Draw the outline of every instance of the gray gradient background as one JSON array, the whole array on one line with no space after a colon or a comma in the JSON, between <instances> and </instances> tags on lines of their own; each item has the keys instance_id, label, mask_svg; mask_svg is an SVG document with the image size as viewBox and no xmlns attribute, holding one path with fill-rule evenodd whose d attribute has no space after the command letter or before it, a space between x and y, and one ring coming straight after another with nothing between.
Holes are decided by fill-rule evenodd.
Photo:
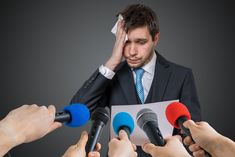
<instances>
[{"instance_id":1,"label":"gray gradient background","mask_svg":"<svg viewBox=\"0 0 235 157\"><path fill-rule=\"evenodd\" d=\"M110 56L115 39L110 31L116 20L115 15L118 11L122 9L128 4L140 2L140 1L66 1L12 1L2 0L0 4L0 97L1 110L0 115L2 118L11 110L23 104L30 104L35 103L41 105L55 104L58 110L61 110L64 106L68 104L72 97L94 70L103 63ZM234 140L235 136L234 118L233 114L234 104L235 71L234 54L235 53L234 38L235 33L234 14L235 6L233 1L222 1L218 2L212 1L190 1L186 0L176 1L156 0L142 2L150 7L158 13L160 20L160 27L161 37L157 50L169 60L193 69L202 109L203 119L207 121L221 133L229 137ZM68 146L75 143L79 137L82 130L89 129L90 125L88 123L85 127L75 129L64 127L48 135L43 139L27 144L19 146L12 150L13 157L31 156L35 157L50 156L61 156ZM103 149L102 154L107 150L107 146L106 142L108 138L105 134L102 138ZM108 126L105 131L108 132Z\"/></svg>"}]
</instances>

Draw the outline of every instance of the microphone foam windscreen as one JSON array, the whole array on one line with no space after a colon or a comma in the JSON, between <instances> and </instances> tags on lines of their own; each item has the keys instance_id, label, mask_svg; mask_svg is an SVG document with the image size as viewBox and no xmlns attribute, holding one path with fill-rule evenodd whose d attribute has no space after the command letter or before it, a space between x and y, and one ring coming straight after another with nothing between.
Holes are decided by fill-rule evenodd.
<instances>
[{"instance_id":1,"label":"microphone foam windscreen","mask_svg":"<svg viewBox=\"0 0 235 157\"><path fill-rule=\"evenodd\" d=\"M143 129L144 125L148 122L150 121L154 121L157 126L158 126L158 121L156 113L151 110L152 109L145 108L141 110L137 113L137 114L136 118L138 126Z\"/></svg>"},{"instance_id":2,"label":"microphone foam windscreen","mask_svg":"<svg viewBox=\"0 0 235 157\"><path fill-rule=\"evenodd\" d=\"M120 127L123 127L124 126L129 128L130 134L133 132L134 128L134 121L130 114L129 114L126 112L119 112L118 115L117 113L113 119L113 128L116 134L118 135Z\"/></svg>"},{"instance_id":3,"label":"microphone foam windscreen","mask_svg":"<svg viewBox=\"0 0 235 157\"><path fill-rule=\"evenodd\" d=\"M108 113L106 109L101 107L97 108L93 114L92 113L91 119L94 120L100 120L106 125L110 118Z\"/></svg>"},{"instance_id":4,"label":"microphone foam windscreen","mask_svg":"<svg viewBox=\"0 0 235 157\"><path fill-rule=\"evenodd\" d=\"M165 112L167 119L172 126L174 126L174 127L179 129L180 128L177 121L180 117L186 117L187 119L191 119L191 116L189 111L186 106L179 102L172 102L174 103L170 103L167 107Z\"/></svg>"},{"instance_id":5,"label":"microphone foam windscreen","mask_svg":"<svg viewBox=\"0 0 235 157\"><path fill-rule=\"evenodd\" d=\"M76 104L72 104L68 106L65 107L64 110L65 111L69 113L71 117L70 119L71 119L70 121L66 123L67 126L72 127L78 127L83 125L87 123L90 118L90 112L88 108L84 104L80 104L78 103Z\"/></svg>"}]
</instances>

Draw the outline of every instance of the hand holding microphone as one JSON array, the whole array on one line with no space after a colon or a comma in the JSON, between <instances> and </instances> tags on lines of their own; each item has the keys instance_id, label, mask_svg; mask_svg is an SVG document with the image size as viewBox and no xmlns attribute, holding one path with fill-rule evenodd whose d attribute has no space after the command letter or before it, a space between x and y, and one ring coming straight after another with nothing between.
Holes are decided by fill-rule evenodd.
<instances>
[{"instance_id":1,"label":"hand holding microphone","mask_svg":"<svg viewBox=\"0 0 235 157\"><path fill-rule=\"evenodd\" d=\"M86 154L85 147L87 143L88 139L88 133L85 131L83 131L79 140L75 145L71 145L66 151L62 157L86 157ZM100 150L101 146L99 145L98 144L99 148L98 147L97 151L90 152L88 153L88 157L100 157L100 153L98 151Z\"/></svg>"},{"instance_id":2,"label":"hand holding microphone","mask_svg":"<svg viewBox=\"0 0 235 157\"><path fill-rule=\"evenodd\" d=\"M24 105L9 112L7 116L2 120L0 122L0 140L1 138L0 145L1 147L0 156L2 156L6 153L11 149L16 146L23 143L28 143L30 142L38 139L53 131L61 126L61 123L57 122L54 122L55 114L55 108L52 104L48 107L44 106L38 106L35 104L31 105Z\"/></svg>"},{"instance_id":3,"label":"hand holding microphone","mask_svg":"<svg viewBox=\"0 0 235 157\"><path fill-rule=\"evenodd\" d=\"M187 136L192 137L189 129L184 126L183 123L186 121L191 119L191 116L186 106L181 103L177 102L172 102L174 103L169 104L166 109L166 116L170 124L176 128L181 129L184 131ZM205 154L206 153L206 156L212 156L206 152L199 147L198 144L194 144L196 145L189 147L190 151L192 151L194 155L200 156L204 156ZM192 141L193 143L195 142L193 141Z\"/></svg>"},{"instance_id":4,"label":"hand holding microphone","mask_svg":"<svg viewBox=\"0 0 235 157\"><path fill-rule=\"evenodd\" d=\"M172 136L165 138L165 140L166 144L163 146L157 146L151 143L144 144L142 147L142 148L146 153L151 154L152 157L191 157L190 155L184 147L182 143L182 140L180 136L178 135L174 136Z\"/></svg>"},{"instance_id":5,"label":"hand holding microphone","mask_svg":"<svg viewBox=\"0 0 235 157\"><path fill-rule=\"evenodd\" d=\"M109 143L109 151L108 153L109 157L117 157L121 156L136 157L137 155L136 151L136 147L130 140L130 136L134 129L134 121L130 114L129 114L126 112L119 112L114 116L112 125L114 131L118 137L116 138L111 139L111 140Z\"/></svg>"},{"instance_id":6,"label":"hand holding microphone","mask_svg":"<svg viewBox=\"0 0 235 157\"><path fill-rule=\"evenodd\" d=\"M136 146L129 140L127 132L123 130L120 130L119 133L118 138L114 138L110 140L109 145L109 151L108 153L109 157L137 157Z\"/></svg>"},{"instance_id":7,"label":"hand holding microphone","mask_svg":"<svg viewBox=\"0 0 235 157\"><path fill-rule=\"evenodd\" d=\"M61 126L61 123L57 122L54 122L56 108L52 105L48 106L50 107L42 106L38 106L35 104L32 105L24 105L18 108L13 110L1 121L0 125L2 129L0 130L2 131L10 137L12 137L13 142L17 145L23 143L27 143L38 139L42 137Z\"/></svg>"}]
</instances>

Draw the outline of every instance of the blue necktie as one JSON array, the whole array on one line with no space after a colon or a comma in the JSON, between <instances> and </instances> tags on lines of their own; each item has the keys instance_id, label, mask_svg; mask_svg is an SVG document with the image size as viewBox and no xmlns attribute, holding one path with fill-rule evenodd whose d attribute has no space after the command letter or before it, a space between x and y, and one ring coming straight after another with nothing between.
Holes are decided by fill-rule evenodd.
<instances>
[{"instance_id":1,"label":"blue necktie","mask_svg":"<svg viewBox=\"0 0 235 157\"><path fill-rule=\"evenodd\" d=\"M136 75L136 82L135 86L136 86L137 93L142 104L144 103L144 91L142 83L142 78L144 73L144 69L140 68L136 68L138 69L134 69L134 71Z\"/></svg>"}]
</instances>

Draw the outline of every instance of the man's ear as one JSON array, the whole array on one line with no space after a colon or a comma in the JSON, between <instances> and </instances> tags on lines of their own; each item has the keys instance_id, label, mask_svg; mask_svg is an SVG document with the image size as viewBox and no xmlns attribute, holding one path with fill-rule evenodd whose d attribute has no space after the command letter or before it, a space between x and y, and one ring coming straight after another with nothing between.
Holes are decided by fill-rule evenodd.
<instances>
[{"instance_id":1,"label":"man's ear","mask_svg":"<svg viewBox=\"0 0 235 157\"><path fill-rule=\"evenodd\" d=\"M154 41L154 46L156 46L158 44L160 36L160 32L158 32L154 37L153 43Z\"/></svg>"}]
</instances>

